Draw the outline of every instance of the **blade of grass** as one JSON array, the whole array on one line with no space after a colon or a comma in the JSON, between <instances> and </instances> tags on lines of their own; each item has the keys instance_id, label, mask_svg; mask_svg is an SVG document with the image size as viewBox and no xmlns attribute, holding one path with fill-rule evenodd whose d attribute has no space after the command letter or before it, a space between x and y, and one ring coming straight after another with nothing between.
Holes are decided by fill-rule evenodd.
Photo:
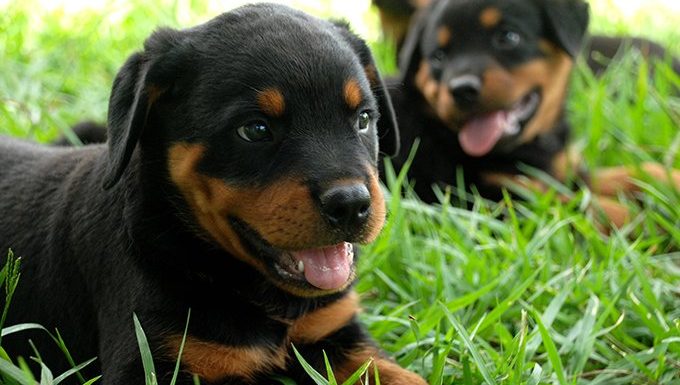
<instances>
[{"instance_id":1,"label":"blade of grass","mask_svg":"<svg viewBox=\"0 0 680 385\"><path fill-rule=\"evenodd\" d=\"M548 355L551 364L560 384L561 385L567 385L567 381L565 376L564 369L562 362L556 347L547 329L543 323L538 313L532 308L527 309L538 326L539 332L542 338L544 346Z\"/></svg>"},{"instance_id":2,"label":"blade of grass","mask_svg":"<svg viewBox=\"0 0 680 385\"><path fill-rule=\"evenodd\" d=\"M470 353L482 376L488 385L496 385L496 382L489 372L487 366L478 350L471 340L466 329L462 325L448 309L444 304L440 303L439 304L444 310L445 314L449 321L454 327L462 340L465 346Z\"/></svg>"},{"instance_id":3,"label":"blade of grass","mask_svg":"<svg viewBox=\"0 0 680 385\"><path fill-rule=\"evenodd\" d=\"M191 309L189 309L188 312L182 339L179 349L178 356L176 362L175 368L173 374L170 384L175 385L180 370L181 358L183 351L188 331L191 313Z\"/></svg>"},{"instance_id":4,"label":"blade of grass","mask_svg":"<svg viewBox=\"0 0 680 385\"><path fill-rule=\"evenodd\" d=\"M301 365L303 369L312 380L318 385L330 385L329 381L327 380L306 361L299 352L293 344L291 344L293 350L296 357L298 361Z\"/></svg>"},{"instance_id":5,"label":"blade of grass","mask_svg":"<svg viewBox=\"0 0 680 385\"><path fill-rule=\"evenodd\" d=\"M149 344L140 322L136 314L133 314L133 320L138 344L142 360L142 362L145 374L145 385L157 385L156 371L152 355Z\"/></svg>"}]
</instances>

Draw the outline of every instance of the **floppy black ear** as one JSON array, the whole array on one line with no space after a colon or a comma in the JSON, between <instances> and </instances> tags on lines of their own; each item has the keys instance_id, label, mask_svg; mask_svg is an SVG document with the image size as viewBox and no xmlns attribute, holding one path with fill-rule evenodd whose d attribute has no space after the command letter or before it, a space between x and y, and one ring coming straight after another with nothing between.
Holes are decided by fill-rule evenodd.
<instances>
[{"instance_id":1,"label":"floppy black ear","mask_svg":"<svg viewBox=\"0 0 680 385\"><path fill-rule=\"evenodd\" d=\"M142 53L134 53L126 62L118 73L114 81L109 102L108 123L108 133L109 161L107 165L104 183L104 188L108 189L115 185L123 173L130 159L144 126L149 107L149 97L144 80L146 70Z\"/></svg>"},{"instance_id":2,"label":"floppy black ear","mask_svg":"<svg viewBox=\"0 0 680 385\"><path fill-rule=\"evenodd\" d=\"M426 27L429 13L432 5L417 12L413 17L405 39L398 56L398 63L400 74L400 79L402 84L407 84L413 79L422 59L421 44L422 37Z\"/></svg>"},{"instance_id":3,"label":"floppy black ear","mask_svg":"<svg viewBox=\"0 0 680 385\"><path fill-rule=\"evenodd\" d=\"M381 116L377 124L379 139L379 149L381 153L387 156L394 156L399 152L400 144L399 133L394 110L390 97L383 80L377 69L375 62L370 50L365 41L350 31L349 26L343 22L333 22L340 31L342 35L357 55L371 85L371 88L377 101Z\"/></svg>"},{"instance_id":4,"label":"floppy black ear","mask_svg":"<svg viewBox=\"0 0 680 385\"><path fill-rule=\"evenodd\" d=\"M570 56L575 57L580 51L589 22L589 7L587 3L581 0L540 0L539 3L542 8L544 17L547 23L547 32L550 39L564 49Z\"/></svg>"},{"instance_id":5,"label":"floppy black ear","mask_svg":"<svg viewBox=\"0 0 680 385\"><path fill-rule=\"evenodd\" d=\"M109 161L106 167L106 173L103 188L108 189L112 187L119 181L129 162L146 124L148 114L152 106L165 91L167 91L176 77L181 60L177 51L172 49L177 44L180 31L168 29L159 29L145 43L145 50L134 54L130 57L119 71L114 81L109 102L108 119L108 151Z\"/></svg>"}]
</instances>

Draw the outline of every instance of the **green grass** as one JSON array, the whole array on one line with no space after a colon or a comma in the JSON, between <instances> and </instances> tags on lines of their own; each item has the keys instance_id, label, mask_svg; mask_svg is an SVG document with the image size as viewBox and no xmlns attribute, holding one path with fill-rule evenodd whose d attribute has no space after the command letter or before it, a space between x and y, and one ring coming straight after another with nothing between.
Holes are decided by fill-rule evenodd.
<instances>
[{"instance_id":1,"label":"green grass","mask_svg":"<svg viewBox=\"0 0 680 385\"><path fill-rule=\"evenodd\" d=\"M557 193L528 194L525 201L486 202L473 196L473 210L462 210L445 202L448 196L455 202L457 190L443 191L444 204L435 206L422 205L407 192L404 199L398 191L408 184L394 176L388 224L379 239L362 252L358 289L363 297L363 319L378 342L402 364L426 376L431 384L680 384L680 193L652 181L640 180L644 193L630 203L635 215L632 224L605 237L597 228L595 213L585 210L592 198L588 191L573 192L569 201L561 202ZM75 16L36 11L40 7L30 2L5 6L0 15L0 133L46 141L84 118L104 120L108 93L115 71L157 25L189 25L208 18L201 4L165 1L161 6L135 1L131 7L116 6ZM568 108L574 127L574 141L590 168L608 165L634 165L649 159L680 168L680 99L672 95L672 88L680 86L680 79L661 66L652 80L639 74L640 62L631 56L599 80L580 67L573 78ZM601 29L626 32L625 28L613 22ZM375 44L382 58L390 55L387 46ZM652 31L660 38L673 35L673 31ZM394 68L392 63L384 62L382 68ZM607 20L600 14L595 20Z\"/></svg>"}]
</instances>

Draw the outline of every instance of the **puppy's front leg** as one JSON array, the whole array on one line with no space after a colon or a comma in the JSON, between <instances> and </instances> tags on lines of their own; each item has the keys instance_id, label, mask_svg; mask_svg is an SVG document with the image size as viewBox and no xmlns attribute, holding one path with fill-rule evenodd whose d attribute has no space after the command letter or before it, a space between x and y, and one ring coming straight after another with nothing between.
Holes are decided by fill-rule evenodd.
<instances>
[{"instance_id":1,"label":"puppy's front leg","mask_svg":"<svg viewBox=\"0 0 680 385\"><path fill-rule=\"evenodd\" d=\"M328 306L309 313L296 321L292 326L290 332L290 339L305 359L318 371L325 374L325 368L323 353L327 355L339 384L342 383L366 362L372 360L368 372L373 384L374 369L377 365L381 384L390 385L426 385L426 381L416 374L401 367L389 359L379 350L358 321L356 316L359 311L359 301L356 293L350 292L343 298ZM290 372L301 384L305 383L306 376L302 371L300 365L291 352L292 362L290 366Z\"/></svg>"}]
</instances>

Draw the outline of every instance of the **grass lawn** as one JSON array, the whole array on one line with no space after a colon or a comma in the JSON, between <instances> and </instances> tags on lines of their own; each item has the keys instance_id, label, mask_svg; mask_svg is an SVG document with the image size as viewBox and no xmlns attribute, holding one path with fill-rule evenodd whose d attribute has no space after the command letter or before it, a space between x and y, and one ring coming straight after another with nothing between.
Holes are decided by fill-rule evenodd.
<instances>
[{"instance_id":1,"label":"grass lawn","mask_svg":"<svg viewBox=\"0 0 680 385\"><path fill-rule=\"evenodd\" d=\"M445 202L460 199L456 189L443 193L444 204L435 206L422 205L407 192L404 199L398 191L409 184L395 176L388 223L378 241L363 250L358 288L363 297L363 318L376 340L400 362L427 377L431 384L680 384L680 193L647 179L639 180L644 193L630 203L635 216L631 225L603 236L586 208L591 198L587 190L572 193L556 183L552 194L527 194L525 201L488 202L475 198L473 211L462 210ZM0 133L46 141L83 119L105 120L109 88L115 73L129 54L140 48L144 38L158 25L187 26L207 19L208 8L195 2L165 1L164 6L142 2L116 3L103 9L66 14L55 11L34 11L41 6L31 0L0 5ZM602 79L596 79L580 65L573 78L568 108L574 127L574 142L591 168L607 165L635 165L650 159L680 168L680 98L671 95L673 87L680 87L680 78L662 65L649 80L636 57L629 57L614 66ZM598 13L595 19L605 31L627 31L625 24ZM675 31L654 29L650 33L679 53ZM566 203L559 201L557 190L573 197ZM377 42L376 52L390 51ZM383 62L383 68L394 68L393 63Z\"/></svg>"}]
</instances>

